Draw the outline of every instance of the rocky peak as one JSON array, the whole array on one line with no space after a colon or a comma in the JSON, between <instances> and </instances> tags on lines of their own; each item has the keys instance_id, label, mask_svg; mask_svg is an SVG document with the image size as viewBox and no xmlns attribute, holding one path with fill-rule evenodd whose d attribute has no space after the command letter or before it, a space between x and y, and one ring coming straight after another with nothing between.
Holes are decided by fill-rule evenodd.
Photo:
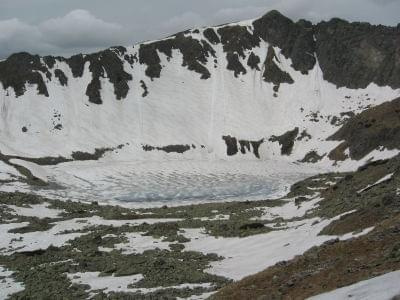
<instances>
[{"instance_id":1,"label":"rocky peak","mask_svg":"<svg viewBox=\"0 0 400 300\"><path fill-rule=\"evenodd\" d=\"M254 28L254 34L258 36L273 46L279 47L286 58L291 58L293 63L293 68L305 74L314 67L316 60L314 56L315 49L314 32L312 24L309 22L302 20L296 23L276 11L271 11L259 19L258 19L253 22Z\"/></svg>"}]
</instances>

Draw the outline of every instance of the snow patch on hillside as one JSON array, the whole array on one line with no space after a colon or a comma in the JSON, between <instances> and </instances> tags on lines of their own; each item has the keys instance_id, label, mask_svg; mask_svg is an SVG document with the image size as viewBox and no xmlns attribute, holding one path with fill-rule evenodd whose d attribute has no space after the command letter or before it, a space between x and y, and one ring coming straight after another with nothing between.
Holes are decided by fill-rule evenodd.
<instances>
[{"instance_id":1,"label":"snow patch on hillside","mask_svg":"<svg viewBox=\"0 0 400 300\"><path fill-rule=\"evenodd\" d=\"M227 277L235 280L239 280L247 276L261 271L281 261L289 260L296 256L302 254L313 246L318 246L329 240L336 238L343 240L358 237L368 233L374 228L369 228L358 234L351 233L341 236L333 236L319 235L322 229L329 225L330 223L351 212L349 212L328 220L322 220L318 218L313 218L287 223L284 228L277 228L269 233L256 235L242 238L219 238L204 233L204 229L185 229L184 235L192 240L184 245L186 250L199 251L205 253L216 253L224 257L223 261L213 262L208 270L209 273Z\"/></svg>"},{"instance_id":2,"label":"snow patch on hillside","mask_svg":"<svg viewBox=\"0 0 400 300\"><path fill-rule=\"evenodd\" d=\"M0 299L7 299L8 297L9 296L13 294L21 291L24 290L24 285L21 283L17 282L10 276L14 273L10 271L9 271L2 266L0 266Z\"/></svg>"},{"instance_id":3,"label":"snow patch on hillside","mask_svg":"<svg viewBox=\"0 0 400 300\"><path fill-rule=\"evenodd\" d=\"M394 297L400 295L400 288L399 284L400 280L400 271L397 271L389 273L367 280L361 281L352 285L345 287L326 293L309 298L309 300L328 300L341 299L364 300L373 300L377 299L386 300L394 299Z\"/></svg>"}]
</instances>

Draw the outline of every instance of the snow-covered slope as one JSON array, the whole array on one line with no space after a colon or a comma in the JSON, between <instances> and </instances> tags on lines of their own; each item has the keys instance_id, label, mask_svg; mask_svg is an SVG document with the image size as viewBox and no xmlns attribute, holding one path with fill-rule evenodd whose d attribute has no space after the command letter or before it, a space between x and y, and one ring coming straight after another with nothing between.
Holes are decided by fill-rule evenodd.
<instances>
[{"instance_id":1,"label":"snow-covered slope","mask_svg":"<svg viewBox=\"0 0 400 300\"><path fill-rule=\"evenodd\" d=\"M94 152L96 148L116 148L111 157L122 160L205 159L287 159L291 161L301 160L309 153L308 160L327 154L341 142L326 140L335 133L346 118L365 109L393 99L400 95L400 82L396 82L398 68L394 66L393 75L384 77L378 66L367 59L373 54L377 61L385 60L385 66L390 65L389 55L370 41L381 31L385 31L386 47L396 47L391 41L398 32L395 28L384 28L336 20L316 25L303 21L295 23L276 12L271 12L259 19L221 26L190 30L159 41L142 43L131 47L115 47L92 55L79 55L69 58L32 56L25 53L16 54L0 64L0 150L2 154L26 157L70 157L75 151ZM356 43L352 36L344 42L340 40L342 28L350 28L355 33L360 26L364 35ZM344 60L350 56L354 58L346 70L338 71L330 62L338 57ZM324 53L341 43L346 47L353 42L355 49L341 54ZM336 43L326 40L333 29ZM369 73L380 70L379 74L371 77ZM340 75L343 71L355 80ZM336 67L342 63L337 58ZM322 159L332 164L326 156Z\"/></svg>"}]
</instances>

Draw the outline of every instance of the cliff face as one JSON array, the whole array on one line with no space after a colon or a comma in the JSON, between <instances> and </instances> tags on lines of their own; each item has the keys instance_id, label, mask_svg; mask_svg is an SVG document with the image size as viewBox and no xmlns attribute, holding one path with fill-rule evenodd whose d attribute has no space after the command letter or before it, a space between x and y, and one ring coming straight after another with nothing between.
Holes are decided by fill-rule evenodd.
<instances>
[{"instance_id":1,"label":"cliff face","mask_svg":"<svg viewBox=\"0 0 400 300\"><path fill-rule=\"evenodd\" d=\"M280 155L279 143L270 137L283 135L295 128L306 135L293 137L294 159L300 159L317 148L314 144L295 146L316 138L326 140L348 117L347 111L355 113L396 97L400 82L400 28L376 26L365 23L351 23L338 19L316 24L303 20L294 22L276 11L271 11L259 19L220 26L188 30L162 40L140 44L130 47L113 47L97 53L84 55L80 54L68 58L47 56L41 57L24 53L13 54L7 60L0 62L0 81L3 87L1 125L0 133L4 148L11 152L38 156L59 154L62 148L55 146L66 139L70 139L62 155L77 151L128 144L142 150L147 146L159 149L169 146L189 145L190 151L216 151L218 157L224 157L229 151L223 137L231 136L240 148L239 142L263 141L256 154L242 149L238 155L249 153L253 158ZM48 144L51 150L26 151L16 140L35 148L39 145ZM324 122L322 133L311 133L321 127Z\"/></svg>"}]
</instances>

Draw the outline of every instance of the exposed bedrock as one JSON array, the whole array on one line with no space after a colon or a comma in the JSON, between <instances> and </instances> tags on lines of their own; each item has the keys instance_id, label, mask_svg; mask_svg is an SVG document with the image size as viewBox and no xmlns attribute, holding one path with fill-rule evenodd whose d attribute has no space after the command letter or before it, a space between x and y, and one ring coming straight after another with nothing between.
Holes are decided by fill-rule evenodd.
<instances>
[{"instance_id":1,"label":"exposed bedrock","mask_svg":"<svg viewBox=\"0 0 400 300\"><path fill-rule=\"evenodd\" d=\"M297 126L296 128L292 130L287 132L280 136L271 136L269 140L269 141L274 142L278 142L281 146L281 154L284 155L291 155L294 145L296 139L299 133L299 129Z\"/></svg>"},{"instance_id":2,"label":"exposed bedrock","mask_svg":"<svg viewBox=\"0 0 400 300\"><path fill-rule=\"evenodd\" d=\"M274 49L270 46L268 49L268 51L266 59L264 63L264 68L263 77L266 82L269 82L274 84L276 88L273 90L278 91L281 83L286 83L293 84L294 82L290 75L286 72L280 69L276 62L280 62L276 56Z\"/></svg>"},{"instance_id":3,"label":"exposed bedrock","mask_svg":"<svg viewBox=\"0 0 400 300\"><path fill-rule=\"evenodd\" d=\"M319 63L324 75L324 79L335 84L340 87L344 86L350 88L364 88L373 82L380 86L389 86L393 88L400 88L400 28L396 27L377 26L366 23L352 23L339 19L332 19L331 21L318 23L315 28L316 46L316 51Z\"/></svg>"},{"instance_id":4,"label":"exposed bedrock","mask_svg":"<svg viewBox=\"0 0 400 300\"><path fill-rule=\"evenodd\" d=\"M23 52L11 55L8 59L0 63L0 80L5 89L12 87L17 97L22 96L26 90L25 83L36 85L38 93L47 97L49 96L47 87L41 73L45 74L48 79L51 79L51 74L41 61L39 56Z\"/></svg>"},{"instance_id":5,"label":"exposed bedrock","mask_svg":"<svg viewBox=\"0 0 400 300\"><path fill-rule=\"evenodd\" d=\"M139 63L148 65L145 71L146 75L152 79L160 77L162 68L159 53L162 53L166 55L168 59L172 59L172 50L179 50L183 57L182 66L200 74L202 79L207 79L211 76L209 71L205 66L205 65L210 57L215 57L215 51L207 41L203 40L200 41L189 36L185 36L183 32L171 37L171 38L147 44L142 44L139 49Z\"/></svg>"},{"instance_id":6,"label":"exposed bedrock","mask_svg":"<svg viewBox=\"0 0 400 300\"><path fill-rule=\"evenodd\" d=\"M100 90L101 90L101 83L100 78L108 78L114 87L114 93L118 101L119 100L125 98L129 90L128 81L132 80L132 75L124 71L123 63L118 54L116 49L110 49L97 53L85 56L85 61L90 61L89 68L92 74L92 80L87 87L86 94L89 98L89 101L96 104L101 104L102 102Z\"/></svg>"},{"instance_id":7,"label":"exposed bedrock","mask_svg":"<svg viewBox=\"0 0 400 300\"><path fill-rule=\"evenodd\" d=\"M233 156L239 153L239 150L241 154L252 153L254 154L256 158L260 158L259 149L259 148L264 141L264 139L258 140L260 141L239 140L235 137L228 135L229 136L224 136L222 137L225 142L228 156Z\"/></svg>"},{"instance_id":8,"label":"exposed bedrock","mask_svg":"<svg viewBox=\"0 0 400 300\"><path fill-rule=\"evenodd\" d=\"M254 34L272 45L278 47L282 50L282 54L287 58L291 58L293 63L293 68L305 74L314 67L316 60L313 54L315 51L315 43L313 35L313 25L309 21L301 20L294 24L294 22L277 11L271 11L253 22L254 30Z\"/></svg>"},{"instance_id":9,"label":"exposed bedrock","mask_svg":"<svg viewBox=\"0 0 400 300\"><path fill-rule=\"evenodd\" d=\"M148 145L144 145L143 144L142 149L147 152L158 150L156 151L163 151L167 153L177 153L182 154L188 151L192 148L194 149L195 147L193 144L192 147L189 145L170 145L159 147Z\"/></svg>"},{"instance_id":10,"label":"exposed bedrock","mask_svg":"<svg viewBox=\"0 0 400 300\"><path fill-rule=\"evenodd\" d=\"M328 140L344 141L328 155L332 160L342 160L346 158L344 152L348 147L351 158L359 160L372 151L379 147L383 147L387 149L396 149L400 148L400 97L394 100L369 109L349 119L346 124L342 127L333 135Z\"/></svg>"}]
</instances>

